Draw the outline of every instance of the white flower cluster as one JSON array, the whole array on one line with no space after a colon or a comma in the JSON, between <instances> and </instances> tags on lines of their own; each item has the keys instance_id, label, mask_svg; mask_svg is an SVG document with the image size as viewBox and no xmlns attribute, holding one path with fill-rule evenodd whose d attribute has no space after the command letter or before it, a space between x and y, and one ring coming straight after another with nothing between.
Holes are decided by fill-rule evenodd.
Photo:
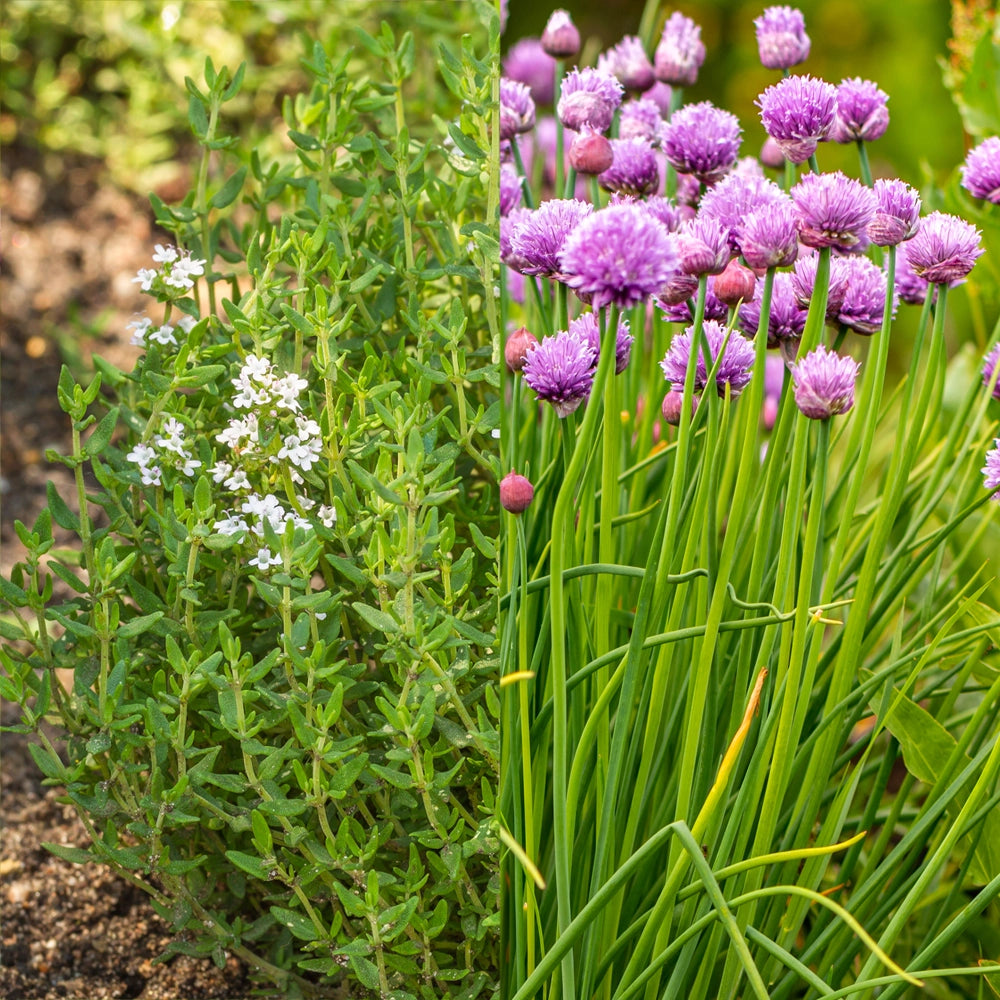
<instances>
[{"instance_id":1,"label":"white flower cluster","mask_svg":"<svg viewBox=\"0 0 1000 1000\"><path fill-rule=\"evenodd\" d=\"M311 523L292 511L287 511L274 495L251 492L241 503L236 513L225 512L226 516L215 522L212 530L230 536L248 532L255 536L256 554L248 563L262 571L282 563L281 555L273 554L265 542L265 521L276 534L282 534L289 522L297 528L310 529Z\"/></svg>"},{"instance_id":2,"label":"white flower cluster","mask_svg":"<svg viewBox=\"0 0 1000 1000\"><path fill-rule=\"evenodd\" d=\"M194 472L202 463L193 457L189 444L185 439L185 428L177 418L169 417L164 420L161 433L154 436L152 445L139 443L125 457L138 466L142 484L161 486L164 467L177 471L188 477L192 476Z\"/></svg>"},{"instance_id":3,"label":"white flower cluster","mask_svg":"<svg viewBox=\"0 0 1000 1000\"><path fill-rule=\"evenodd\" d=\"M178 342L175 333L175 327L165 323L159 327L154 327L153 321L147 317L143 316L127 324L127 329L133 330L130 343L135 346L145 347L151 341L166 346L177 346ZM175 326L185 335L189 333L197 321L194 317L182 314Z\"/></svg>"},{"instance_id":4,"label":"white flower cluster","mask_svg":"<svg viewBox=\"0 0 1000 1000\"><path fill-rule=\"evenodd\" d=\"M156 244L152 258L154 263L163 264L162 269L148 268L140 268L132 283L138 283L143 291L165 290L169 291L174 290L187 291L194 287L194 278L204 275L205 259L193 258L188 251L181 251L176 248Z\"/></svg>"}]
</instances>

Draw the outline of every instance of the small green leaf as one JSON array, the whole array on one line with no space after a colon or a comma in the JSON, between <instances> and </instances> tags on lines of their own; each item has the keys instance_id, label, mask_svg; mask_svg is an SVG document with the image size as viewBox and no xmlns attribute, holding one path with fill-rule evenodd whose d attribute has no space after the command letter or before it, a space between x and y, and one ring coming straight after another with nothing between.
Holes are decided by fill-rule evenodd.
<instances>
[{"instance_id":1,"label":"small green leaf","mask_svg":"<svg viewBox=\"0 0 1000 1000\"><path fill-rule=\"evenodd\" d=\"M227 207L235 201L242 189L246 176L247 168L243 165L231 176L227 180L221 189L212 196L209 201L210 207L221 209Z\"/></svg>"},{"instance_id":2,"label":"small green leaf","mask_svg":"<svg viewBox=\"0 0 1000 1000\"><path fill-rule=\"evenodd\" d=\"M400 632L400 625L391 615L361 602L355 602L351 605L365 621L374 628L386 634L394 634Z\"/></svg>"}]
</instances>

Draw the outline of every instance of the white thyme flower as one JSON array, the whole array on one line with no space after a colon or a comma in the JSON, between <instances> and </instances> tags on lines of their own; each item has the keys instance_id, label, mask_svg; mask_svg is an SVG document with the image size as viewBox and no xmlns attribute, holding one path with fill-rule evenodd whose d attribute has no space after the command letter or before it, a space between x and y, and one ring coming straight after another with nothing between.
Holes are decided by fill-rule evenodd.
<instances>
[{"instance_id":1,"label":"white thyme flower","mask_svg":"<svg viewBox=\"0 0 1000 1000\"><path fill-rule=\"evenodd\" d=\"M263 547L258 550L256 557L248 561L250 566L255 566L262 570L265 570L274 565L280 565L282 560L280 555L272 555L268 547Z\"/></svg>"},{"instance_id":2,"label":"white thyme flower","mask_svg":"<svg viewBox=\"0 0 1000 1000\"><path fill-rule=\"evenodd\" d=\"M245 490L250 490L252 486L246 472L242 469L237 469L224 483L225 487L234 492Z\"/></svg>"},{"instance_id":3,"label":"white thyme flower","mask_svg":"<svg viewBox=\"0 0 1000 1000\"><path fill-rule=\"evenodd\" d=\"M233 515L226 511L226 517L215 522L213 526L213 530L218 533L229 536L248 531L248 526L245 520L237 515Z\"/></svg>"},{"instance_id":4,"label":"white thyme flower","mask_svg":"<svg viewBox=\"0 0 1000 1000\"><path fill-rule=\"evenodd\" d=\"M337 521L337 515L336 508L332 506L321 505L317 512L319 518L322 524L327 528L332 528Z\"/></svg>"},{"instance_id":5,"label":"white thyme flower","mask_svg":"<svg viewBox=\"0 0 1000 1000\"><path fill-rule=\"evenodd\" d=\"M178 253L175 247L165 247L160 244L156 244L154 253L152 256L153 261L159 263L171 263L177 260Z\"/></svg>"},{"instance_id":6,"label":"white thyme flower","mask_svg":"<svg viewBox=\"0 0 1000 1000\"><path fill-rule=\"evenodd\" d=\"M307 380L293 373L288 373L284 377L274 380L271 386L271 390L274 395L275 402L282 408L296 412L300 410L298 399L299 394L309 386Z\"/></svg>"},{"instance_id":7,"label":"white thyme flower","mask_svg":"<svg viewBox=\"0 0 1000 1000\"><path fill-rule=\"evenodd\" d=\"M197 318L185 314L180 317L177 322L177 327L186 335L190 333L193 328L199 321Z\"/></svg>"},{"instance_id":8,"label":"white thyme flower","mask_svg":"<svg viewBox=\"0 0 1000 1000\"><path fill-rule=\"evenodd\" d=\"M126 329L132 331L130 343L135 346L145 346L145 335L152 325L152 320L144 315L143 317L133 320L126 324Z\"/></svg>"},{"instance_id":9,"label":"white thyme flower","mask_svg":"<svg viewBox=\"0 0 1000 1000\"><path fill-rule=\"evenodd\" d=\"M222 461L217 461L210 471L213 479L216 484L221 483L232 474L233 467L230 463Z\"/></svg>"},{"instance_id":10,"label":"white thyme flower","mask_svg":"<svg viewBox=\"0 0 1000 1000\"><path fill-rule=\"evenodd\" d=\"M153 281L157 278L159 272L154 269L140 268L135 278L131 279L132 283L140 283L141 291L150 291L152 286Z\"/></svg>"}]
</instances>

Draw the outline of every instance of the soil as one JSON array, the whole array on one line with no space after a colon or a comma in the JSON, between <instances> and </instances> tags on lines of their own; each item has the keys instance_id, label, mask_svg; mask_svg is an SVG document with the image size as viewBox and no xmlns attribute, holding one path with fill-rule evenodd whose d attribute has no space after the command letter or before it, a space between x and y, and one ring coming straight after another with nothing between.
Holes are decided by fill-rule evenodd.
<instances>
[{"instance_id":1,"label":"soil","mask_svg":"<svg viewBox=\"0 0 1000 1000\"><path fill-rule=\"evenodd\" d=\"M130 278L149 262L154 242L170 242L155 231L147 202L103 182L100 162L60 158L48 162L26 148L6 148L0 173L0 198L5 218L0 244L0 298L3 320L0 330L0 403L3 409L0 442L0 570L6 577L23 552L13 528L15 519L30 525L45 504L45 483L49 479L72 506L72 477L68 469L45 462L45 449L69 451L69 424L56 399L56 384L63 361L80 373L93 350L128 371L138 349L129 345L126 324L145 302ZM0 915L1 919L0 996L15 1000L138 998L145 1000L242 1000L254 994L243 965L231 956L221 970L210 960L179 955L160 965L155 962L172 937L142 891L99 866L80 866L58 859L40 846L45 842L84 847L88 838L72 807L61 803L59 790L45 787L22 734L3 733L0 760L2 840L0 844ZM17 706L4 704L0 724L17 723Z\"/></svg>"}]
</instances>

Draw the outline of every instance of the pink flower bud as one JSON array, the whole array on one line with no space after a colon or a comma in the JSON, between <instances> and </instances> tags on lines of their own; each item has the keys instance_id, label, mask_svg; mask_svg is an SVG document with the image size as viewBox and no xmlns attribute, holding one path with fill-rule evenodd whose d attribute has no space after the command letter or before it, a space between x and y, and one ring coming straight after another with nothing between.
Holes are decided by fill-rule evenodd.
<instances>
[{"instance_id":1,"label":"pink flower bud","mask_svg":"<svg viewBox=\"0 0 1000 1000\"><path fill-rule=\"evenodd\" d=\"M528 353L538 347L539 343L538 339L524 327L521 327L507 338L504 351L505 360L508 370L512 373L520 372L524 367Z\"/></svg>"},{"instance_id":2,"label":"pink flower bud","mask_svg":"<svg viewBox=\"0 0 1000 1000\"><path fill-rule=\"evenodd\" d=\"M604 135L586 127L574 137L569 150L569 160L572 167L579 175L598 175L609 169L612 165L614 157L610 141Z\"/></svg>"},{"instance_id":3,"label":"pink flower bud","mask_svg":"<svg viewBox=\"0 0 1000 1000\"><path fill-rule=\"evenodd\" d=\"M501 504L509 513L520 514L526 510L532 501L534 493L533 486L527 478L512 471L501 480L500 487L500 496Z\"/></svg>"},{"instance_id":4,"label":"pink flower bud","mask_svg":"<svg viewBox=\"0 0 1000 1000\"><path fill-rule=\"evenodd\" d=\"M734 258L715 279L713 286L714 295L727 305L734 306L742 302L748 302L753 299L756 282L756 277L753 271L741 264Z\"/></svg>"},{"instance_id":5,"label":"pink flower bud","mask_svg":"<svg viewBox=\"0 0 1000 1000\"><path fill-rule=\"evenodd\" d=\"M573 23L568 12L562 9L557 9L551 14L541 37L542 48L550 56L560 59L573 57L579 52L581 41L579 31Z\"/></svg>"}]
</instances>

